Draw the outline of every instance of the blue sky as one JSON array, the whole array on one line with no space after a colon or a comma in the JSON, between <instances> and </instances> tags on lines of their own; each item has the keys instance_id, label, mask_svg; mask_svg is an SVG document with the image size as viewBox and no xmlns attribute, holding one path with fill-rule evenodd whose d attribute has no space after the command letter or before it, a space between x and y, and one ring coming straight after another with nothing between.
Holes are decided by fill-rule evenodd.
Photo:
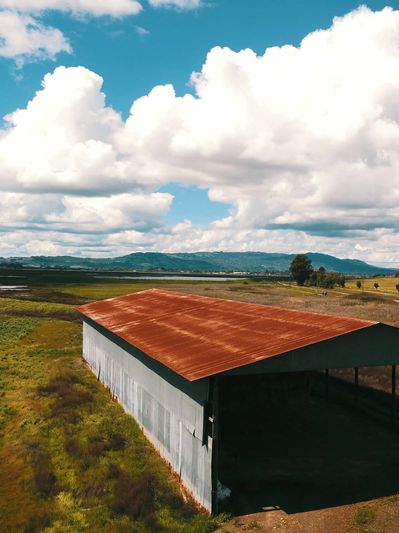
<instances>
[{"instance_id":1,"label":"blue sky","mask_svg":"<svg viewBox=\"0 0 399 533\"><path fill-rule=\"evenodd\" d=\"M207 54L216 47L228 47L234 55L212 54L212 74L202 74L217 93L223 90L241 107L240 91L245 90L252 58L239 53L246 48L261 58L267 49L288 45L298 47L305 36L319 29L330 31L334 17L341 17L353 26L353 44L339 28L334 31L337 59L342 51L340 40L346 39L348 49L367 37L360 28L368 25L357 21L361 16L371 20L386 6L398 7L396 2L367 1L368 13L350 17L360 4L352 1L282 0L213 0L193 9L181 9L168 6L153 7L143 0L139 14L127 14L123 11L131 0L120 0L121 12L98 16L81 1L82 9L78 14L69 8L69 1L60 0L64 10L55 9L54 0L45 0L43 11L32 10L29 0L0 0L0 16L16 16L25 24L38 24L37 31L44 34L50 27L59 49L35 51L27 41L26 50L18 50L4 21L0 33L3 43L10 39L8 50L0 46L1 116L11 114L17 109L26 109L45 77L60 66L68 67L63 82L57 74L58 83L74 84L76 77L71 67L82 66L87 80L92 73L102 78L102 83L91 80L93 93L101 90L106 96L105 107L120 113L123 124L128 124L131 104L157 86L173 85L175 92L173 105L182 106L179 136L167 150L157 150L164 142L162 118L154 127L154 139L148 144L134 125L134 148L130 154L128 176L108 175L96 182L89 170L86 189L63 180L61 185L52 188L50 176L44 185L37 176L25 177L33 163L28 158L22 169L13 170L15 161L0 166L0 181L7 182L3 187L3 206L16 202L19 220L0 219L8 242L0 251L0 255L30 254L41 241L43 253L69 253L61 245L60 234L80 236L73 249L93 247L94 238L98 239L98 251L113 249L115 254L142 249L160 249L166 240L159 235L174 235L174 226L181 224L180 248L169 239L168 249L251 249L255 246L265 251L302 251L311 249L388 264L399 263L399 251L394 245L397 233L396 211L387 212L382 192L374 191L377 177L350 178L367 180L368 191L372 190L376 200L356 196L355 206L335 198L331 191L341 178L342 165L323 181L323 188L316 191L312 187L324 172L320 161L307 161L304 154L291 166L292 154L262 157L262 151L234 160L234 150L248 151L240 144L247 130L236 140L228 129L210 143L209 138L221 123L216 121L201 139L195 137L196 128L178 97L189 94L201 102L200 85L189 83L191 72L200 72L207 63ZM128 211L137 209L137 217L125 212L114 215L120 225L105 224L101 239L93 236L100 204L113 211L118 202L117 194L131 195L118 198ZM291 143L291 126L287 127L287 117L271 125L275 118L271 104L264 104L269 137ZM12 145L23 153L28 133L14 120L5 122L0 142L13 132ZM47 108L44 103L35 114L25 115L51 139L54 125L47 119L40 121ZM282 199L300 192L313 197L308 213L302 213L299 203L284 203ZM323 84L326 76L317 79L304 68L304 93L309 83L309 94ZM381 36L393 32L389 20L396 18L396 10L381 16ZM253 83L273 84L270 64L262 75L254 74ZM381 103L373 99L378 91L374 86L370 91L370 101L353 120L365 115L370 106L378 107ZM127 164L126 147L118 148L107 138L106 144L117 152L117 159ZM331 146L324 159L326 165L335 152L344 152L342 134L338 145ZM193 132L182 150L179 144L189 128ZM332 82L339 86L345 75L344 68ZM144 122L156 107L154 103L144 110ZM317 61L317 44L314 38L313 55L305 61ZM48 207L42 211L36 208L40 196ZM334 50L326 49L326 61L333 61ZM285 51L278 54L282 67L286 68ZM53 164L55 154L50 152L46 169ZM348 147L358 142L358 138L345 140ZM90 139L106 143L102 137L92 134ZM218 62L225 78L218 81ZM86 168L88 156L82 154L82 167ZM374 156L361 154L358 163ZM88 84L80 77L79 91ZM64 134L69 138L77 133L74 121L73 132ZM91 214L86 220L77 207ZM252 132L248 138L254 146L257 142ZM229 109L220 119L228 123ZM96 201L83 200L85 196L99 197ZM259 238L249 239L251 233L259 232ZM324 133L321 129L316 136L320 142ZM162 95L162 105L172 97ZM197 152L186 152L193 144ZM264 113L258 105L255 115ZM251 115L245 117L251 129ZM380 184L389 178L379 176ZM384 150L379 143L376 154ZM353 176L355 164L347 174ZM267 142L259 135L259 144ZM367 56L361 59L367 67ZM225 148L217 153L215 146ZM262 121L257 129L262 132ZM85 181L84 173L78 179Z\"/></svg>"},{"instance_id":2,"label":"blue sky","mask_svg":"<svg viewBox=\"0 0 399 533\"><path fill-rule=\"evenodd\" d=\"M0 58L1 99L0 104L1 116L25 104L39 87L43 76L58 64L68 66L83 65L105 77L104 89L109 104L126 116L133 100L147 93L157 84L173 83L178 93L183 94L189 90L188 83L191 72L200 70L208 51L215 46L226 46L236 51L249 47L261 55L267 47L288 44L298 45L304 36L317 29L329 27L334 16L341 16L363 4L376 11L388 5L398 7L398 2L376 1L326 0L249 0L247 8L241 0L214 0L207 3L209 7L184 11L172 9L152 9L148 7L136 16L115 19L110 17L79 19L52 11L46 12L43 18L50 25L61 29L71 42L74 50L74 54L60 54L56 61L43 61L27 64L17 75L22 77L17 82L12 60ZM140 37L136 27L142 27L151 33L146 37Z\"/></svg>"}]
</instances>

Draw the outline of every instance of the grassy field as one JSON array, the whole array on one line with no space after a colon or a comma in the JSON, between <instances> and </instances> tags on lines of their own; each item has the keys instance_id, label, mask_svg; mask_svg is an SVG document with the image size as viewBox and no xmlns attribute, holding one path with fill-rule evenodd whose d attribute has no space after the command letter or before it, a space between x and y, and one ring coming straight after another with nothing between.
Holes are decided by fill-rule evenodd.
<instances>
[{"instance_id":1,"label":"grassy field","mask_svg":"<svg viewBox=\"0 0 399 533\"><path fill-rule=\"evenodd\" d=\"M362 290L373 292L377 292L377 291L396 295L399 299L399 292L396 287L399 283L399 278L389 277L381 277L376 278L368 278L356 280L348 280L346 283L346 287L350 289ZM362 283L362 289L358 289L356 285L357 280ZM377 282L379 286L377 290L374 286Z\"/></svg>"},{"instance_id":2,"label":"grassy field","mask_svg":"<svg viewBox=\"0 0 399 533\"><path fill-rule=\"evenodd\" d=\"M148 442L133 419L125 414L120 406L112 401L104 388L84 366L81 357L81 327L71 306L7 298L0 301L0 531L45 532L62 532L99 531L110 532L135 531L206 532L214 529L214 522L188 501L184 502L179 486L166 465Z\"/></svg>"},{"instance_id":3,"label":"grassy field","mask_svg":"<svg viewBox=\"0 0 399 533\"><path fill-rule=\"evenodd\" d=\"M16 272L0 272L0 284L19 284L27 286L21 291L0 291L0 531L45 532L147 532L158 531L195 533L212 531L217 523L196 508L190 500L184 501L179 485L167 466L144 437L134 420L124 412L84 365L81 356L81 323L74 306L88 301L120 295L156 286L192 293L377 320L399 326L399 307L393 290L372 289L369 293L351 289L327 291L301 288L285 283L245 281L211 282L96 279L84 273L23 272L23 278L9 278ZM219 528L226 532L256 530L335 532L399 531L399 498L394 494L389 497L307 513L288 515L282 511L234 518ZM361 383L385 390L389 389L389 372L368 370L361 374ZM378 426L370 425L370 431L378 431ZM393 287L396 280L389 280Z\"/></svg>"}]
</instances>

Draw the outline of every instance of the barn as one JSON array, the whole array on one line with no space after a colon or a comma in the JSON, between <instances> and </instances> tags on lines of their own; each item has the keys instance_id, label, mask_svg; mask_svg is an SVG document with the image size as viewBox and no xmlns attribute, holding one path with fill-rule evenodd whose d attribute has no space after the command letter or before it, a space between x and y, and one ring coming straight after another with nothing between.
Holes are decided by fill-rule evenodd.
<instances>
[{"instance_id":1,"label":"barn","mask_svg":"<svg viewBox=\"0 0 399 533\"><path fill-rule=\"evenodd\" d=\"M158 289L151 289L77 307L83 317L83 356L95 374L142 427L145 434L178 475L184 485L204 508L214 513L218 510L218 480L223 481L220 476L220 456L227 439L226 420L243 414L248 397L257 397L259 411L267 408L267 400L275 401L276 392L289 389L297 405L306 385L308 373L317 370L327 371L333 368L356 368L384 365L392 365L392 388L395 395L395 370L399 360L399 329L385 324L356 319L227 300ZM240 433L232 441L246 437ZM268 391L263 396L258 394L260 389ZM234 427L230 426L230 434L234 434ZM255 410L253 402L249 408Z\"/></svg>"}]
</instances>

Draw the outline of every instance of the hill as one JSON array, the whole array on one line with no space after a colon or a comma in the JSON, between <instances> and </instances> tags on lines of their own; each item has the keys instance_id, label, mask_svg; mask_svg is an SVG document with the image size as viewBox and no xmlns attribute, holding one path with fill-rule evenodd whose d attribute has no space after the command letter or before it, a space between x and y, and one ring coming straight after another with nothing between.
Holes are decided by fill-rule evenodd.
<instances>
[{"instance_id":1,"label":"hill","mask_svg":"<svg viewBox=\"0 0 399 533\"><path fill-rule=\"evenodd\" d=\"M242 272L246 273L287 272L290 264L295 254L266 253L262 252L211 252L177 253L138 252L119 257L111 258L81 258L70 256L41 256L6 258L0 258L0 267L62 268L73 269L126 270L169 272ZM351 259L341 259L330 255L317 253L307 253L316 269L322 266L327 270L352 275L388 275L396 272L391 269L387 269L372 265L362 261Z\"/></svg>"}]
</instances>

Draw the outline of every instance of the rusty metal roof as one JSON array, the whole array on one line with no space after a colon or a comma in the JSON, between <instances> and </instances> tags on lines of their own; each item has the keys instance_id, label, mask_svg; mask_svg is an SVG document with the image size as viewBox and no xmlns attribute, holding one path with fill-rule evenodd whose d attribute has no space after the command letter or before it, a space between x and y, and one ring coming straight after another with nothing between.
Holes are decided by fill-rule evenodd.
<instances>
[{"instance_id":1,"label":"rusty metal roof","mask_svg":"<svg viewBox=\"0 0 399 533\"><path fill-rule=\"evenodd\" d=\"M357 330L373 326L376 322L269 306L194 295L158 289L151 289L140 292L84 305L76 308L83 314L188 380L193 381L256 362Z\"/></svg>"}]
</instances>

